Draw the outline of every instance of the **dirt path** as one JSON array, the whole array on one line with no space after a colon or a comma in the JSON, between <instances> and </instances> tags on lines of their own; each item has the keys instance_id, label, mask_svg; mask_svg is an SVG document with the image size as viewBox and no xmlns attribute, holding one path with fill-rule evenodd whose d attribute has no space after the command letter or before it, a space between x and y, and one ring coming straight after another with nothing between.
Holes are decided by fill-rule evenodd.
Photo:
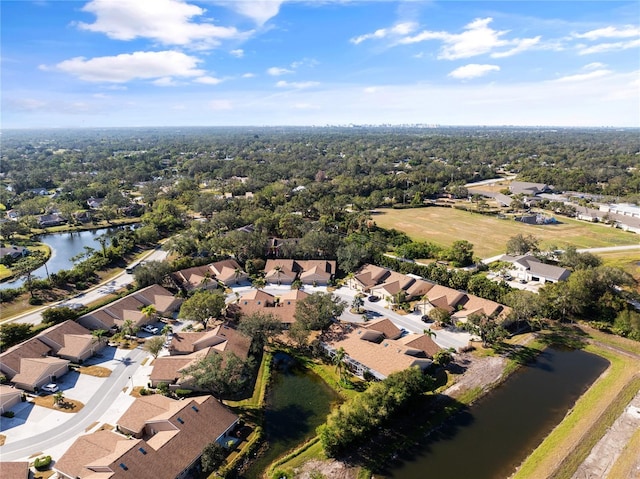
<instances>
[{"instance_id":1,"label":"dirt path","mask_svg":"<svg viewBox=\"0 0 640 479\"><path fill-rule=\"evenodd\" d=\"M468 353L462 353L456 359L456 364L466 369L464 373L457 379L456 383L451 386L442 393L458 399L465 392L480 388L485 392L502 379L503 374L507 361L504 357L499 356L475 357Z\"/></svg>"}]
</instances>

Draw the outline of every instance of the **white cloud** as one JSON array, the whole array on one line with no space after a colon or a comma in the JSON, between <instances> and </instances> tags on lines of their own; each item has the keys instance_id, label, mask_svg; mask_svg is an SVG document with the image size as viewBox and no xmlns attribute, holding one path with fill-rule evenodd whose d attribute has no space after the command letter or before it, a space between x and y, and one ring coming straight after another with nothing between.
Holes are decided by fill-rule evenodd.
<instances>
[{"instance_id":1,"label":"white cloud","mask_svg":"<svg viewBox=\"0 0 640 479\"><path fill-rule=\"evenodd\" d=\"M211 110L219 111L222 110L232 110L233 108L233 103L229 100L211 100L208 105Z\"/></svg>"},{"instance_id":2,"label":"white cloud","mask_svg":"<svg viewBox=\"0 0 640 479\"><path fill-rule=\"evenodd\" d=\"M216 1L217 4L222 5L235 11L240 14L253 20L257 25L262 26L270 19L276 16L279 12L281 6L285 0L232 0L230 1Z\"/></svg>"},{"instance_id":3,"label":"white cloud","mask_svg":"<svg viewBox=\"0 0 640 479\"><path fill-rule=\"evenodd\" d=\"M596 70L606 68L604 67L608 66L600 62L592 62L594 63L590 63L582 67L582 69L587 70Z\"/></svg>"},{"instance_id":4,"label":"white cloud","mask_svg":"<svg viewBox=\"0 0 640 479\"><path fill-rule=\"evenodd\" d=\"M156 86L164 87L168 87L177 86L178 84L173 78L169 77L163 77L153 81L151 82Z\"/></svg>"},{"instance_id":5,"label":"white cloud","mask_svg":"<svg viewBox=\"0 0 640 479\"><path fill-rule=\"evenodd\" d=\"M275 86L279 88L287 88L302 89L314 87L319 85L321 83L315 81L297 82L278 81Z\"/></svg>"},{"instance_id":6,"label":"white cloud","mask_svg":"<svg viewBox=\"0 0 640 479\"><path fill-rule=\"evenodd\" d=\"M175 77L193 77L202 76L204 71L196 68L200 61L198 58L174 51L163 51L159 52L139 52L87 59L83 57L77 57L58 63L55 67L56 69L75 76L85 81L98 82L123 83L138 79L159 79Z\"/></svg>"},{"instance_id":7,"label":"white cloud","mask_svg":"<svg viewBox=\"0 0 640 479\"><path fill-rule=\"evenodd\" d=\"M491 57L505 57L520 53L531 48L539 43L540 37L527 38L521 39L517 38L508 40L503 38L509 32L494 30L488 26L494 19L489 18L479 18L466 25L462 33L456 34L443 31L430 31L426 30L413 36L408 36L399 40L398 44L412 44L432 40L440 40L443 44L438 57L440 59L453 60L465 58L491 53ZM511 47L507 50L499 52L494 50L505 47Z\"/></svg>"},{"instance_id":8,"label":"white cloud","mask_svg":"<svg viewBox=\"0 0 640 479\"><path fill-rule=\"evenodd\" d=\"M610 26L593 30L580 34L574 34L574 37L591 40L595 40L603 38L623 38L640 37L640 28L636 26L627 25L621 28Z\"/></svg>"},{"instance_id":9,"label":"white cloud","mask_svg":"<svg viewBox=\"0 0 640 479\"><path fill-rule=\"evenodd\" d=\"M500 71L500 67L496 65L484 64L469 64L458 68L449 73L448 76L458 79L470 79L480 77L485 75L493 71Z\"/></svg>"},{"instance_id":10,"label":"white cloud","mask_svg":"<svg viewBox=\"0 0 640 479\"><path fill-rule=\"evenodd\" d=\"M284 68L274 67L270 67L272 68L267 69L267 73L272 76L281 76L281 75L294 73L293 70L288 69Z\"/></svg>"},{"instance_id":11,"label":"white cloud","mask_svg":"<svg viewBox=\"0 0 640 479\"><path fill-rule=\"evenodd\" d=\"M236 50L231 50L229 53L233 56L237 58L242 58L244 55L244 50L240 49L234 49Z\"/></svg>"},{"instance_id":12,"label":"white cloud","mask_svg":"<svg viewBox=\"0 0 640 479\"><path fill-rule=\"evenodd\" d=\"M563 83L572 82L581 82L590 80L606 76L612 73L610 70L600 69L602 70L597 70L587 73L570 75L566 76L553 80L555 82Z\"/></svg>"},{"instance_id":13,"label":"white cloud","mask_svg":"<svg viewBox=\"0 0 640 479\"><path fill-rule=\"evenodd\" d=\"M408 35L417 28L417 24L414 22L406 22L397 24L390 28L385 28L379 29L372 33L364 34L350 39L350 42L357 45L367 40L376 39L383 39L389 37L396 37Z\"/></svg>"},{"instance_id":14,"label":"white cloud","mask_svg":"<svg viewBox=\"0 0 640 479\"><path fill-rule=\"evenodd\" d=\"M207 22L197 23L191 19L204 15L205 10L198 6L179 0L140 0L130 1L92 0L83 7L83 11L95 14L96 18L94 23L78 22L78 27L84 30L106 34L109 38L128 41L138 38L148 38L166 45L189 45L199 47L213 47L220 44L220 40L243 38L248 36L251 32L241 33L234 27L217 26Z\"/></svg>"},{"instance_id":15,"label":"white cloud","mask_svg":"<svg viewBox=\"0 0 640 479\"><path fill-rule=\"evenodd\" d=\"M304 58L304 59L297 61L292 62L289 66L293 69L297 69L301 67L314 67L318 65L320 63L316 60L311 58Z\"/></svg>"},{"instance_id":16,"label":"white cloud","mask_svg":"<svg viewBox=\"0 0 640 479\"><path fill-rule=\"evenodd\" d=\"M215 85L220 84L223 80L221 79L209 76L204 76L196 78L193 81L198 83L210 85Z\"/></svg>"},{"instance_id":17,"label":"white cloud","mask_svg":"<svg viewBox=\"0 0 640 479\"><path fill-rule=\"evenodd\" d=\"M249 73L244 73L242 76L242 78L254 78L256 75L254 73L248 72Z\"/></svg>"},{"instance_id":18,"label":"white cloud","mask_svg":"<svg viewBox=\"0 0 640 479\"><path fill-rule=\"evenodd\" d=\"M624 42L619 42L603 43L595 45L590 46L582 45L579 46L578 55L584 55L606 52L611 51L619 51L628 49L638 47L640 46L640 39L633 40Z\"/></svg>"},{"instance_id":19,"label":"white cloud","mask_svg":"<svg viewBox=\"0 0 640 479\"><path fill-rule=\"evenodd\" d=\"M377 87L374 86L370 87L366 87L362 90L366 93L369 94L377 93L380 89Z\"/></svg>"}]
</instances>

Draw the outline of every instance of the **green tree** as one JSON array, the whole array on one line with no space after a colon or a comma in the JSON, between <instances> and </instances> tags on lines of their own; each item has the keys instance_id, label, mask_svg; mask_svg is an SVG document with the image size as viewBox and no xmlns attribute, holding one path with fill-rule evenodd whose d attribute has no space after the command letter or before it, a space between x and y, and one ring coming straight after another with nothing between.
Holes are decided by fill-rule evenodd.
<instances>
[{"instance_id":1,"label":"green tree","mask_svg":"<svg viewBox=\"0 0 640 479\"><path fill-rule=\"evenodd\" d=\"M484 346L489 347L498 343L507 336L506 330L492 319L481 313L473 313L467 318L467 322L463 326L470 332L479 336Z\"/></svg>"},{"instance_id":2,"label":"green tree","mask_svg":"<svg viewBox=\"0 0 640 479\"><path fill-rule=\"evenodd\" d=\"M189 298L184 301L180 310L180 317L188 320L201 322L206 327L210 318L218 318L225 307L225 299L223 295L217 291L202 290L196 292Z\"/></svg>"},{"instance_id":3,"label":"green tree","mask_svg":"<svg viewBox=\"0 0 640 479\"><path fill-rule=\"evenodd\" d=\"M162 349L164 345L164 338L161 336L153 336L145 341L143 349L151 354L154 358L154 360L158 356Z\"/></svg>"},{"instance_id":4,"label":"green tree","mask_svg":"<svg viewBox=\"0 0 640 479\"><path fill-rule=\"evenodd\" d=\"M244 389L248 383L255 364L252 356L245 360L243 360L233 353L226 353L223 355L215 353L211 353L199 361L189 366L182 371L182 376L191 380L195 387L200 390L205 390L218 397L229 397L235 395Z\"/></svg>"},{"instance_id":5,"label":"green tree","mask_svg":"<svg viewBox=\"0 0 640 479\"><path fill-rule=\"evenodd\" d=\"M31 324L21 323L6 323L0 325L0 351L4 351L10 347L20 343L33 335Z\"/></svg>"},{"instance_id":6,"label":"green tree","mask_svg":"<svg viewBox=\"0 0 640 479\"><path fill-rule=\"evenodd\" d=\"M92 342L97 343L100 345L106 340L106 335L108 331L103 329L98 329L91 332L92 336Z\"/></svg>"},{"instance_id":7,"label":"green tree","mask_svg":"<svg viewBox=\"0 0 640 479\"><path fill-rule=\"evenodd\" d=\"M301 300L296 303L295 318L297 323L301 323L306 329L313 330L322 330L328 327L335 318L340 316L346 307L346 303L338 298L334 297L331 293L316 292Z\"/></svg>"},{"instance_id":8,"label":"green tree","mask_svg":"<svg viewBox=\"0 0 640 479\"><path fill-rule=\"evenodd\" d=\"M138 328L132 320L128 319L126 321L125 319L121 328L121 332L126 336L134 336L137 332L139 328Z\"/></svg>"},{"instance_id":9,"label":"green tree","mask_svg":"<svg viewBox=\"0 0 640 479\"><path fill-rule=\"evenodd\" d=\"M338 373L340 382L343 382L344 360L346 353L343 347L336 350L333 358L333 362L335 366Z\"/></svg>"},{"instance_id":10,"label":"green tree","mask_svg":"<svg viewBox=\"0 0 640 479\"><path fill-rule=\"evenodd\" d=\"M165 276L171 272L171 267L168 263L160 261L149 261L135 268L133 275L137 285L142 288L155 284L161 284Z\"/></svg>"},{"instance_id":11,"label":"green tree","mask_svg":"<svg viewBox=\"0 0 640 479\"><path fill-rule=\"evenodd\" d=\"M210 473L218 469L224 462L228 454L227 450L217 442L213 441L204 448L200 459L202 471L206 473Z\"/></svg>"},{"instance_id":12,"label":"green tree","mask_svg":"<svg viewBox=\"0 0 640 479\"><path fill-rule=\"evenodd\" d=\"M284 328L280 320L271 314L264 314L258 312L242 318L237 329L252 340L251 345L252 351L257 353L262 350L267 343L282 332Z\"/></svg>"},{"instance_id":13,"label":"green tree","mask_svg":"<svg viewBox=\"0 0 640 479\"><path fill-rule=\"evenodd\" d=\"M429 311L428 316L433 322L440 326L446 326L451 325L452 321L450 312L446 309L439 307L435 307Z\"/></svg>"},{"instance_id":14,"label":"green tree","mask_svg":"<svg viewBox=\"0 0 640 479\"><path fill-rule=\"evenodd\" d=\"M506 253L513 255L523 255L529 253L529 252L534 253L539 250L539 239L532 235L518 234L514 236L509 238L506 245Z\"/></svg>"},{"instance_id":15,"label":"green tree","mask_svg":"<svg viewBox=\"0 0 640 479\"><path fill-rule=\"evenodd\" d=\"M75 321L79 316L78 312L68 307L65 306L61 307L54 307L46 309L42 313L42 322L46 324L57 324L69 320Z\"/></svg>"},{"instance_id":16,"label":"green tree","mask_svg":"<svg viewBox=\"0 0 640 479\"><path fill-rule=\"evenodd\" d=\"M469 265L473 264L473 245L469 242L465 240L458 240L453 243L447 254L447 258L454 266L459 267L469 266Z\"/></svg>"},{"instance_id":17,"label":"green tree","mask_svg":"<svg viewBox=\"0 0 640 479\"><path fill-rule=\"evenodd\" d=\"M441 349L434 354L433 359L434 364L441 366L445 366L449 364L453 361L453 356L451 352L447 349Z\"/></svg>"}]
</instances>

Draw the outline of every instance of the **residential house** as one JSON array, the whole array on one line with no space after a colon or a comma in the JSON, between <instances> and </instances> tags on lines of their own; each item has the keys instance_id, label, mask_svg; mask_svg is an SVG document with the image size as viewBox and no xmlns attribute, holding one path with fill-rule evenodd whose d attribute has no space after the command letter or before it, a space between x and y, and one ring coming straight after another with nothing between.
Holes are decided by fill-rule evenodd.
<instances>
[{"instance_id":1,"label":"residential house","mask_svg":"<svg viewBox=\"0 0 640 479\"><path fill-rule=\"evenodd\" d=\"M265 279L268 283L277 284L290 284L297 279L298 270L293 259L267 259L265 266Z\"/></svg>"},{"instance_id":2,"label":"residential house","mask_svg":"<svg viewBox=\"0 0 640 479\"><path fill-rule=\"evenodd\" d=\"M279 319L286 329L295 322L295 314L297 302L309 296L306 292L299 290L291 290L286 292L278 298L261 290L252 290L240 296L235 304L228 305L227 310L228 314L237 315L248 316L255 313L270 314Z\"/></svg>"},{"instance_id":3,"label":"residential house","mask_svg":"<svg viewBox=\"0 0 640 479\"><path fill-rule=\"evenodd\" d=\"M89 207L90 208L94 210L99 209L102 205L106 198L98 198L90 197L86 202Z\"/></svg>"},{"instance_id":4,"label":"residential house","mask_svg":"<svg viewBox=\"0 0 640 479\"><path fill-rule=\"evenodd\" d=\"M147 306L154 305L157 315L170 316L179 309L182 300L174 296L166 289L158 285L154 284L113 302L94 311L80 317L77 322L91 330L99 329L114 330L121 329L125 321L132 321L136 328L155 321L154 317L146 314L141 310Z\"/></svg>"},{"instance_id":5,"label":"residential house","mask_svg":"<svg viewBox=\"0 0 640 479\"><path fill-rule=\"evenodd\" d=\"M422 312L422 314L428 314L428 312L435 308L441 308L451 313L456 310L458 305L464 298L469 297L466 293L447 287L435 284L427 292L420 301L416 304L416 308Z\"/></svg>"},{"instance_id":6,"label":"residential house","mask_svg":"<svg viewBox=\"0 0 640 479\"><path fill-rule=\"evenodd\" d=\"M458 310L451 315L454 322L467 322L469 316L476 314L485 315L490 318L497 318L501 319L505 317L511 312L511 308L490 300L482 298L472 295L466 294L457 305Z\"/></svg>"},{"instance_id":7,"label":"residential house","mask_svg":"<svg viewBox=\"0 0 640 479\"><path fill-rule=\"evenodd\" d=\"M26 247L12 245L7 247L0 247L0 259L8 256L12 258L12 259L16 259L24 257L28 255L29 251Z\"/></svg>"},{"instance_id":8,"label":"residential house","mask_svg":"<svg viewBox=\"0 0 640 479\"><path fill-rule=\"evenodd\" d=\"M412 284L416 282L416 279L407 275L393 271L389 271L384 280L384 283L373 286L369 288L370 293L380 297L389 304L396 303L401 297L406 300L407 291Z\"/></svg>"},{"instance_id":9,"label":"residential house","mask_svg":"<svg viewBox=\"0 0 640 479\"><path fill-rule=\"evenodd\" d=\"M333 278L336 272L337 265L335 260L307 260L305 261L299 260L294 261L298 266L300 280L303 284L316 285L327 285Z\"/></svg>"},{"instance_id":10,"label":"residential house","mask_svg":"<svg viewBox=\"0 0 640 479\"><path fill-rule=\"evenodd\" d=\"M375 331L383 335L387 339L397 339L402 336L402 332L392 321L387 318L381 318L381 319L370 321L364 324L363 327L368 330Z\"/></svg>"},{"instance_id":11,"label":"residential house","mask_svg":"<svg viewBox=\"0 0 640 479\"><path fill-rule=\"evenodd\" d=\"M335 356L337 350L341 348L346 352L343 361L354 374L363 376L367 373L380 380L384 379L391 374L415 366L425 369L432 363L432 357L439 348L431 339L425 335L410 334L402 338L396 339L389 339L382 333L373 329L347 324L334 324L323 338L322 345L331 357Z\"/></svg>"},{"instance_id":12,"label":"residential house","mask_svg":"<svg viewBox=\"0 0 640 479\"><path fill-rule=\"evenodd\" d=\"M347 282L350 288L365 292L369 292L371 287L384 283L391 273L389 269L370 264L365 265L351 278Z\"/></svg>"},{"instance_id":13,"label":"residential house","mask_svg":"<svg viewBox=\"0 0 640 479\"><path fill-rule=\"evenodd\" d=\"M72 320L69 320L53 326L40 333L35 337L51 348L51 353L61 358L69 360L76 363L81 363L102 349L105 344L94 337L89 330Z\"/></svg>"},{"instance_id":14,"label":"residential house","mask_svg":"<svg viewBox=\"0 0 640 479\"><path fill-rule=\"evenodd\" d=\"M170 478L182 479L188 477L193 470L197 469L203 449L211 442L225 443L238 422L238 417L212 396L204 396L182 401L177 401L159 396L150 396L137 399L117 422L118 429L131 434L132 438L111 430L102 430L79 437L55 464L53 469L64 479L92 479L100 477L112 479L130 478L143 479Z\"/></svg>"},{"instance_id":15,"label":"residential house","mask_svg":"<svg viewBox=\"0 0 640 479\"><path fill-rule=\"evenodd\" d=\"M22 398L23 391L15 388L8 385L0 385L0 414L10 410L13 406L21 402ZM0 473L2 470L0 467Z\"/></svg>"},{"instance_id":16,"label":"residential house","mask_svg":"<svg viewBox=\"0 0 640 479\"><path fill-rule=\"evenodd\" d=\"M35 391L40 387L55 380L68 372L69 360L49 356L52 348L38 338L34 337L10 348L0 355L0 370L16 387L29 391Z\"/></svg>"},{"instance_id":17,"label":"residential house","mask_svg":"<svg viewBox=\"0 0 640 479\"><path fill-rule=\"evenodd\" d=\"M515 256L505 255L501 256L499 261L509 262L513 265L510 271L513 277L530 282L530 281L542 283L551 282L556 282L565 280L570 276L571 272L564 268L557 266L544 263L534 256L528 255Z\"/></svg>"},{"instance_id":18,"label":"residential house","mask_svg":"<svg viewBox=\"0 0 640 479\"><path fill-rule=\"evenodd\" d=\"M214 289L218 287L218 284L214 277L213 273L209 267L209 265L203 265L189 268L174 272L170 275L176 285L186 291L190 291L198 289Z\"/></svg>"},{"instance_id":19,"label":"residential house","mask_svg":"<svg viewBox=\"0 0 640 479\"><path fill-rule=\"evenodd\" d=\"M227 259L212 263L209 266L217 280L227 286L238 284L248 279L249 275L240 266L235 259Z\"/></svg>"},{"instance_id":20,"label":"residential house","mask_svg":"<svg viewBox=\"0 0 640 479\"><path fill-rule=\"evenodd\" d=\"M169 345L170 356L164 356L157 358L154 362L153 369L150 375L150 381L153 387L165 382L171 389L184 388L193 388L188 377L183 377L183 372L186 368L211 354L225 354L232 353L242 359L247 359L251 343L250 339L228 325L222 324L211 330L203 332L183 332L175 333Z\"/></svg>"},{"instance_id":21,"label":"residential house","mask_svg":"<svg viewBox=\"0 0 640 479\"><path fill-rule=\"evenodd\" d=\"M57 213L51 213L53 214L39 215L37 221L39 226L42 228L58 226L64 224L68 221L59 214Z\"/></svg>"}]
</instances>

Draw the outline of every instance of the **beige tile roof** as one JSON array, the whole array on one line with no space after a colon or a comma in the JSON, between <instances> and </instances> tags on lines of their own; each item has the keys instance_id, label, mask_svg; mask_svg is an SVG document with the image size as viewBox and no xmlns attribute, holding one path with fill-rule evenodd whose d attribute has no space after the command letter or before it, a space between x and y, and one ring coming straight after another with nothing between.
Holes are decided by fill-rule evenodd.
<instances>
[{"instance_id":1,"label":"beige tile roof","mask_svg":"<svg viewBox=\"0 0 640 479\"><path fill-rule=\"evenodd\" d=\"M117 443L121 441L128 441L125 437L108 430L101 430L88 435L80 436L69 448L65 454L55 462L54 469L74 478L78 477L83 478L89 477L94 472L89 470L84 466L111 453L115 448Z\"/></svg>"},{"instance_id":2,"label":"beige tile roof","mask_svg":"<svg viewBox=\"0 0 640 479\"><path fill-rule=\"evenodd\" d=\"M134 402L120 418L117 422L118 427L131 433L136 437L141 437L145 426L146 422L164 413L178 408L181 405L176 401L160 394L155 394L138 398Z\"/></svg>"},{"instance_id":3,"label":"beige tile roof","mask_svg":"<svg viewBox=\"0 0 640 479\"><path fill-rule=\"evenodd\" d=\"M392 321L387 318L382 318L365 323L363 327L366 329L373 330L377 331L383 334L385 338L392 339L396 339L401 336L401 331Z\"/></svg>"},{"instance_id":4,"label":"beige tile roof","mask_svg":"<svg viewBox=\"0 0 640 479\"><path fill-rule=\"evenodd\" d=\"M267 259L265 266L265 279L270 282L275 282L279 281L284 282L293 282L297 276L297 271L294 260L290 259ZM281 267L280 271L276 271L276 267Z\"/></svg>"},{"instance_id":5,"label":"beige tile roof","mask_svg":"<svg viewBox=\"0 0 640 479\"><path fill-rule=\"evenodd\" d=\"M57 354L58 350L65 346L65 335L91 335L91 332L86 328L76 322L71 320L68 320L53 326L43 331L36 336L51 347L54 354Z\"/></svg>"},{"instance_id":6,"label":"beige tile roof","mask_svg":"<svg viewBox=\"0 0 640 479\"><path fill-rule=\"evenodd\" d=\"M409 334L404 337L400 338L398 341L408 347L417 349L429 358L433 358L436 353L442 349L434 342L432 338L425 334Z\"/></svg>"},{"instance_id":7,"label":"beige tile roof","mask_svg":"<svg viewBox=\"0 0 640 479\"><path fill-rule=\"evenodd\" d=\"M46 356L51 352L51 348L35 337L34 337L10 348L0 355L0 370L11 380L15 374L20 373L21 361L25 358L41 358Z\"/></svg>"},{"instance_id":8,"label":"beige tile roof","mask_svg":"<svg viewBox=\"0 0 640 479\"><path fill-rule=\"evenodd\" d=\"M432 289L435 284L421 279L417 279L414 283L409 286L406 291L407 297L409 300L413 299L420 298L426 294L430 289Z\"/></svg>"},{"instance_id":9,"label":"beige tile roof","mask_svg":"<svg viewBox=\"0 0 640 479\"><path fill-rule=\"evenodd\" d=\"M433 306L443 308L450 312L454 311L457 305L467 295L454 289L439 285L434 285L426 294L429 301Z\"/></svg>"},{"instance_id":10,"label":"beige tile roof","mask_svg":"<svg viewBox=\"0 0 640 479\"><path fill-rule=\"evenodd\" d=\"M214 276L214 272L209 267L209 265L204 265L181 270L171 274L172 278L178 282L183 287L188 290L202 287L206 285L208 287L216 287L217 285Z\"/></svg>"},{"instance_id":11,"label":"beige tile roof","mask_svg":"<svg viewBox=\"0 0 640 479\"><path fill-rule=\"evenodd\" d=\"M207 349L186 355L157 357L153 363L153 368L149 378L155 385L158 382L164 382L171 384L177 381L179 382L181 375L181 370L200 359L209 352L208 347Z\"/></svg>"},{"instance_id":12,"label":"beige tile roof","mask_svg":"<svg viewBox=\"0 0 640 479\"><path fill-rule=\"evenodd\" d=\"M391 272L389 269L376 266L374 265L368 264L363 266L359 272L355 275L354 279L361 284L362 287L366 290L373 286L381 283L389 276Z\"/></svg>"},{"instance_id":13,"label":"beige tile roof","mask_svg":"<svg viewBox=\"0 0 640 479\"><path fill-rule=\"evenodd\" d=\"M8 385L0 385L0 407L8 403L13 401L17 397L22 397L22 390L12 387Z\"/></svg>"},{"instance_id":14,"label":"beige tile roof","mask_svg":"<svg viewBox=\"0 0 640 479\"><path fill-rule=\"evenodd\" d=\"M2 461L4 462L0 462L0 477L8 479L27 479L30 477L30 473L29 462L6 462Z\"/></svg>"},{"instance_id":15,"label":"beige tile roof","mask_svg":"<svg viewBox=\"0 0 640 479\"><path fill-rule=\"evenodd\" d=\"M215 262L210 265L211 268L214 272L217 279L226 284L233 284L248 278L248 275L234 259L227 259L221 261ZM238 271L238 274L235 272Z\"/></svg>"},{"instance_id":16,"label":"beige tile roof","mask_svg":"<svg viewBox=\"0 0 640 479\"><path fill-rule=\"evenodd\" d=\"M455 319L461 319L466 318L472 314L476 313L480 314L484 314L490 317L496 317L505 315L512 310L496 302L472 295L466 295L466 298L461 301L462 309L456 312L451 316Z\"/></svg>"},{"instance_id":17,"label":"beige tile roof","mask_svg":"<svg viewBox=\"0 0 640 479\"><path fill-rule=\"evenodd\" d=\"M12 381L16 383L28 385L36 385L42 381L45 377L50 375L69 364L69 360L52 357L43 357L41 358L22 358L20 365L20 372L13 377Z\"/></svg>"},{"instance_id":18,"label":"beige tile roof","mask_svg":"<svg viewBox=\"0 0 640 479\"><path fill-rule=\"evenodd\" d=\"M135 298L144 303L145 306L153 304L159 314L167 314L177 310L183 300L172 295L168 290L157 284L154 284L138 291L132 294Z\"/></svg>"},{"instance_id":19,"label":"beige tile roof","mask_svg":"<svg viewBox=\"0 0 640 479\"><path fill-rule=\"evenodd\" d=\"M116 479L146 479L173 478L179 475L198 458L206 445L217 439L236 423L237 417L212 396L174 402L175 406L171 406L172 414L153 424L159 431L147 440L132 440L110 431L101 431L78 438L56 464L55 468L71 477L85 479L92 477ZM97 471L104 471L104 475L91 476ZM96 471L90 470L91 465Z\"/></svg>"},{"instance_id":20,"label":"beige tile roof","mask_svg":"<svg viewBox=\"0 0 640 479\"><path fill-rule=\"evenodd\" d=\"M81 334L77 335L69 334L64 337L65 344L57 353L58 355L71 358L78 359L89 351L90 351L92 347L98 347L93 336L89 334Z\"/></svg>"},{"instance_id":21,"label":"beige tile roof","mask_svg":"<svg viewBox=\"0 0 640 479\"><path fill-rule=\"evenodd\" d=\"M245 359L248 355L251 339L242 334L228 325L220 325L212 330L204 332L181 332L175 334L170 344L170 351L172 355L177 354L188 354L208 347L212 347L221 352L233 352L238 356Z\"/></svg>"},{"instance_id":22,"label":"beige tile roof","mask_svg":"<svg viewBox=\"0 0 640 479\"><path fill-rule=\"evenodd\" d=\"M409 347L397 340L385 339L379 343L373 342L362 338L367 329L353 326L353 329L342 336L336 335L336 339L326 343L336 350L342 347L345 351L346 355L371 370L379 373L385 377L392 373L403 370L415 365L424 368L431 364L431 360L414 356L416 348Z\"/></svg>"}]
</instances>

